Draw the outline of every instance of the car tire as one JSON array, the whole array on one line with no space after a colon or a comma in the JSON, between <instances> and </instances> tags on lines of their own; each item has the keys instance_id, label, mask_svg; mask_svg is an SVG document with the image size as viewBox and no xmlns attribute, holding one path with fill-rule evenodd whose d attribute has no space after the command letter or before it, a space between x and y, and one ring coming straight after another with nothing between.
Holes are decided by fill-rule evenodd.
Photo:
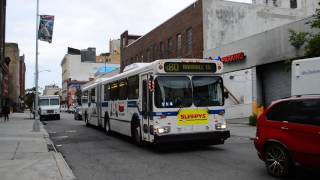
<instances>
[{"instance_id":1,"label":"car tire","mask_svg":"<svg viewBox=\"0 0 320 180\"><path fill-rule=\"evenodd\" d=\"M289 174L292 167L292 161L289 153L286 148L279 144L274 143L269 145L265 148L264 155L264 159L267 170L267 172L271 175L275 177L287 177Z\"/></svg>"}]
</instances>

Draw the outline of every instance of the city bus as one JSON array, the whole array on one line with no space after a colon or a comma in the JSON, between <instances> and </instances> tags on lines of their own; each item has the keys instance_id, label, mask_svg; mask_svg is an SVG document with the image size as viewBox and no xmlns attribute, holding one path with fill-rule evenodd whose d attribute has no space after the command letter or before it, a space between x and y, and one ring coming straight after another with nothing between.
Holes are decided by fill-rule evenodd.
<instances>
[{"instance_id":1,"label":"city bus","mask_svg":"<svg viewBox=\"0 0 320 180\"><path fill-rule=\"evenodd\" d=\"M135 63L126 67L122 73L106 78L100 78L82 86L82 110L83 118L86 124L102 127L108 133L115 132L132 137L135 143L140 144L144 142L148 142L152 144L158 144L182 142L193 142L211 144L223 144L226 139L230 137L230 133L227 127L225 118L224 99L228 96L224 91L223 81L221 75L223 71L223 63L219 61L200 59L168 59L164 60L159 60L149 63Z\"/></svg>"}]
</instances>

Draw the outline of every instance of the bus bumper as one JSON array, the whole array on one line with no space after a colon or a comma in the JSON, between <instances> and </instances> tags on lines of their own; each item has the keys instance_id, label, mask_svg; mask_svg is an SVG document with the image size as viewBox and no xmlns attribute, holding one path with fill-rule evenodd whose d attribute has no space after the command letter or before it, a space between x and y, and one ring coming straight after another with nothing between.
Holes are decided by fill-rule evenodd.
<instances>
[{"instance_id":1,"label":"bus bumper","mask_svg":"<svg viewBox=\"0 0 320 180\"><path fill-rule=\"evenodd\" d=\"M209 144L213 145L214 144L223 144L226 139L230 137L230 133L229 129L224 131L207 132L203 133L181 134L159 135L154 135L154 143L158 144L171 143L186 142L190 142L202 144Z\"/></svg>"}]
</instances>

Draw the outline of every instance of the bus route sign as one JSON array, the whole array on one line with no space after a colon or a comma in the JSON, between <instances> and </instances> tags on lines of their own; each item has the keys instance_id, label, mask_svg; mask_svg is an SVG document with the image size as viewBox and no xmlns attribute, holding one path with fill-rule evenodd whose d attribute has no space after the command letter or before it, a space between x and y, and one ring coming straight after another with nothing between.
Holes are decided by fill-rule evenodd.
<instances>
[{"instance_id":1,"label":"bus route sign","mask_svg":"<svg viewBox=\"0 0 320 180\"><path fill-rule=\"evenodd\" d=\"M214 63L190 63L172 62L167 62L164 64L164 68L165 72L216 72L216 64Z\"/></svg>"}]
</instances>

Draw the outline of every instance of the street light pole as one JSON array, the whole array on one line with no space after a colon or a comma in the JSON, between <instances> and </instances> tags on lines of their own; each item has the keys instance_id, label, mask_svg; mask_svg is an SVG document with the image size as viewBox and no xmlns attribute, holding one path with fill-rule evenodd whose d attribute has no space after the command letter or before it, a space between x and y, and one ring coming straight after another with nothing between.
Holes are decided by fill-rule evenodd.
<instances>
[{"instance_id":1,"label":"street light pole","mask_svg":"<svg viewBox=\"0 0 320 180\"><path fill-rule=\"evenodd\" d=\"M36 55L35 72L35 85L36 89L35 96L35 104L34 108L35 118L33 126L33 131L35 132L39 132L40 130L39 123L37 115L38 107L38 74L39 76L38 67L38 36L39 18L39 0L37 0L36 18Z\"/></svg>"}]
</instances>

